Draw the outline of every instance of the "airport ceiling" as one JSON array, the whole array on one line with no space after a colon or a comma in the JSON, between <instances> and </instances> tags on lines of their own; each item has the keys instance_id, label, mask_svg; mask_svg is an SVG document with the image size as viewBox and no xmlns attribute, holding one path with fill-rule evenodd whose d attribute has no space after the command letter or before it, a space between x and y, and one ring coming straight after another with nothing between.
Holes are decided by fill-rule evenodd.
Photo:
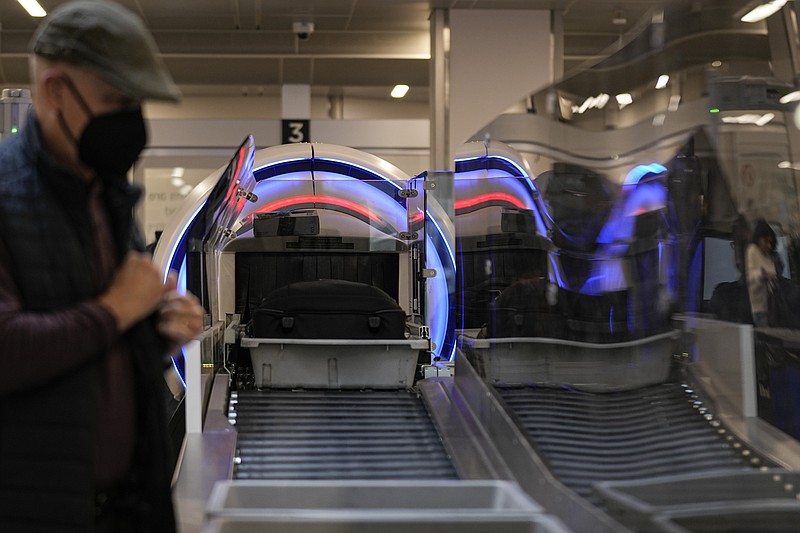
<instances>
[{"instance_id":1,"label":"airport ceiling","mask_svg":"<svg viewBox=\"0 0 800 533\"><path fill-rule=\"evenodd\" d=\"M598 59L603 51L621 41L624 34L661 2L656 0L177 0L117 0L141 16L152 32L167 65L186 95L278 94L281 84L310 84L314 93L338 92L342 94L385 98L390 87L401 82L413 86L408 97L427 101L429 72L429 17L432 9L521 9L556 10L563 13L565 72L586 61ZM38 21L27 15L17 2L5 0L0 4L0 83L7 87L27 84L27 45ZM306 40L298 38L293 25L297 22L312 22L315 28ZM48 12L64 0L38 0Z\"/></svg>"}]
</instances>

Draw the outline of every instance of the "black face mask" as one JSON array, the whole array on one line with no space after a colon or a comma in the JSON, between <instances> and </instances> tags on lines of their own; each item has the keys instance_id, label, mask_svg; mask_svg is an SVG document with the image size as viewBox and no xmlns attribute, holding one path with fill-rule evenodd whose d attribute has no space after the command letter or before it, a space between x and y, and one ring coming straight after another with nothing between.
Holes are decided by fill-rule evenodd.
<instances>
[{"instance_id":1,"label":"black face mask","mask_svg":"<svg viewBox=\"0 0 800 533\"><path fill-rule=\"evenodd\" d=\"M65 78L65 82L90 118L79 139L75 138L66 124L63 116L59 111L59 119L63 128L67 134L76 144L79 157L82 163L91 168L100 176L122 176L127 172L138 158L147 141L147 132L140 108L113 112L97 116L93 114L85 101L69 78Z\"/></svg>"}]
</instances>

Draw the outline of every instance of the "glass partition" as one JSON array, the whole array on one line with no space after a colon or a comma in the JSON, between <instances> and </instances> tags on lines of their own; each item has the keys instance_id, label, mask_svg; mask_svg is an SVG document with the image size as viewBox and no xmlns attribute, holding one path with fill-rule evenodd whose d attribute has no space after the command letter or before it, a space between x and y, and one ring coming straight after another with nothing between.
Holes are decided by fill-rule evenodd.
<instances>
[{"instance_id":1,"label":"glass partition","mask_svg":"<svg viewBox=\"0 0 800 533\"><path fill-rule=\"evenodd\" d=\"M325 279L337 279L369 284L381 289L402 307L410 310L406 256L408 245L402 234L406 228L405 201L396 194L400 189L379 177L343 175L340 168L333 166L326 170L321 162L315 162L313 171L305 161L286 163L293 166L271 176L273 169L261 168L255 171L257 202L249 205L242 211L234 240L225 246L224 253L234 261L235 276L221 279L220 294L230 294L235 296L222 306L229 312L239 314L245 323L251 318L252 312L272 290L295 282ZM235 287L226 286L235 281Z\"/></svg>"},{"instance_id":2,"label":"glass partition","mask_svg":"<svg viewBox=\"0 0 800 533\"><path fill-rule=\"evenodd\" d=\"M550 474L591 503L601 500L599 487L641 483L655 475L701 478L716 470L800 465L800 377L800 286L798 158L800 151L800 52L796 4L789 3L769 17L752 24L740 20L746 1L675 2L654 10L604 58L532 94L474 134L458 151L455 162L455 210L459 345L476 375L499 395ZM533 493L572 526L579 506L565 504L536 487ZM737 519L720 508L714 522L736 528ZM767 495L755 489L748 497L754 504ZM697 510L713 503L692 499ZM611 515L627 523L626 510ZM660 491L667 477L652 482ZM708 440L693 441L703 432Z\"/></svg>"},{"instance_id":3,"label":"glass partition","mask_svg":"<svg viewBox=\"0 0 800 533\"><path fill-rule=\"evenodd\" d=\"M411 267L413 299L415 303L415 310L430 335L433 361L451 361L455 354L455 328L458 318L454 304L456 295L455 234L453 219L453 173L449 171L427 171L409 181L407 202L409 237L411 241Z\"/></svg>"},{"instance_id":4,"label":"glass partition","mask_svg":"<svg viewBox=\"0 0 800 533\"><path fill-rule=\"evenodd\" d=\"M704 313L742 323L753 323L745 280L746 254L756 223L763 218L775 235L774 263L779 269L778 281L795 304L799 216L796 154L800 148L796 113L797 31L795 7L788 5L769 18L753 23L741 22L737 2L669 2L648 14L602 61L576 69L566 78L527 97L524 102L475 133L472 143L509 147L528 166L537 196L531 206L517 205L508 197L494 216L509 217L508 210L532 209L545 229L528 233L543 238L549 263L548 280L563 297L554 305L567 324L542 326L553 331L568 330L573 337L618 339L645 336L663 328L674 312ZM474 302L492 301L510 282L502 273L464 285L468 292L483 280L488 286ZM462 244L475 239L472 220L491 210L473 208L472 215L460 211ZM800 327L800 322L774 316L773 327ZM478 182L473 170L458 172L456 182ZM467 313L462 324L465 328L483 326ZM501 234L488 222L485 238L498 239ZM483 187L496 178L484 168ZM501 187L492 185L498 202ZM576 328L587 328L586 335L576 334Z\"/></svg>"}]
</instances>

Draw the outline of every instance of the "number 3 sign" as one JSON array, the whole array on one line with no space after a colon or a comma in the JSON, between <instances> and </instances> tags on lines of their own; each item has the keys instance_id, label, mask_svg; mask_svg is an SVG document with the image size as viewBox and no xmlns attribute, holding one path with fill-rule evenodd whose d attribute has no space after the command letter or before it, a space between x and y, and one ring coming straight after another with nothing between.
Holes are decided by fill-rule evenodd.
<instances>
[{"instance_id":1,"label":"number 3 sign","mask_svg":"<svg viewBox=\"0 0 800 533\"><path fill-rule=\"evenodd\" d=\"M286 119L282 121L282 143L285 144L293 143L310 142L310 120Z\"/></svg>"}]
</instances>

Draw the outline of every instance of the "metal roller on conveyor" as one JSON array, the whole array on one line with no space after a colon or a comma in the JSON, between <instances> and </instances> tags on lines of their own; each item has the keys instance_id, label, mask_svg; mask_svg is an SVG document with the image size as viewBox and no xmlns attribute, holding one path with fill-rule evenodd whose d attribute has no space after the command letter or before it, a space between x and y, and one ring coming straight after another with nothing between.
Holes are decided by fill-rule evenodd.
<instances>
[{"instance_id":1,"label":"metal roller on conveyor","mask_svg":"<svg viewBox=\"0 0 800 533\"><path fill-rule=\"evenodd\" d=\"M666 475L762 465L762 461L736 441L712 414L708 414L692 388L682 383L665 383L628 391L597 393L539 387L496 387L497 391L556 477L567 486L582 496L596 502L592 487L597 482L643 479Z\"/></svg>"},{"instance_id":2,"label":"metal roller on conveyor","mask_svg":"<svg viewBox=\"0 0 800 533\"><path fill-rule=\"evenodd\" d=\"M237 457L234 473L235 479L457 479L456 473L421 398L410 390L369 391L351 390L254 390L232 393L231 412L238 432Z\"/></svg>"}]
</instances>

